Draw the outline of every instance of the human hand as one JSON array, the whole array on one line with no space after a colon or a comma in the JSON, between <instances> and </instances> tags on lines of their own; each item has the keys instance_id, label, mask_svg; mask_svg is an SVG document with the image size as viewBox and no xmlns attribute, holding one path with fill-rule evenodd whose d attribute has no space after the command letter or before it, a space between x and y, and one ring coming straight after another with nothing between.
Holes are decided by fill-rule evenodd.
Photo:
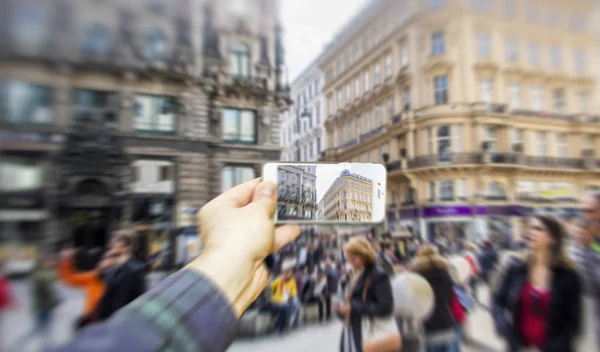
<instances>
[{"instance_id":1,"label":"human hand","mask_svg":"<svg viewBox=\"0 0 600 352\"><path fill-rule=\"evenodd\" d=\"M269 278L269 273L264 263L265 257L278 250L296 238L300 233L300 227L296 225L287 225L275 228L273 219L276 208L276 184L256 179L235 187L206 204L198 214L202 251L200 256L189 264L189 268L200 271L214 281L224 294L229 298L239 317L250 303L254 301L265 288Z\"/></svg>"},{"instance_id":2,"label":"human hand","mask_svg":"<svg viewBox=\"0 0 600 352\"><path fill-rule=\"evenodd\" d=\"M336 308L336 310L337 314L343 317L347 317L349 315L350 311L350 306L348 303L344 302L339 302Z\"/></svg>"}]
</instances>

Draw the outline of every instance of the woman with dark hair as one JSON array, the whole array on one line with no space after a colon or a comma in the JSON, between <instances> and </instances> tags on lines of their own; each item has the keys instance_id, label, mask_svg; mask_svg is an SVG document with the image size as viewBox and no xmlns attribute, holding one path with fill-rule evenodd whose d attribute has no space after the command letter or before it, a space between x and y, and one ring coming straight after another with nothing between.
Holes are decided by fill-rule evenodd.
<instances>
[{"instance_id":1,"label":"woman with dark hair","mask_svg":"<svg viewBox=\"0 0 600 352\"><path fill-rule=\"evenodd\" d=\"M336 308L338 315L345 319L347 327L342 336L341 351L346 352L351 351L355 352L372 351L389 351L389 345L400 346L400 336L398 332L397 338L387 339L382 346L370 346L363 341L362 330L363 318L370 318L374 319L392 317L394 305L391 285L388 275L381 269L375 265L376 259L376 252L368 241L361 237L354 237L343 247L349 263L355 273L352 278L347 297L347 302L340 303Z\"/></svg>"},{"instance_id":2,"label":"woman with dark hair","mask_svg":"<svg viewBox=\"0 0 600 352\"><path fill-rule=\"evenodd\" d=\"M493 297L493 305L492 312L497 332L505 339L511 352L526 351L561 352L574 352L574 341L581 326L582 284L573 262L564 254L563 247L565 233L561 224L554 217L538 215L529 220L527 233L528 253L525 259L515 258L508 266Z\"/></svg>"}]
</instances>

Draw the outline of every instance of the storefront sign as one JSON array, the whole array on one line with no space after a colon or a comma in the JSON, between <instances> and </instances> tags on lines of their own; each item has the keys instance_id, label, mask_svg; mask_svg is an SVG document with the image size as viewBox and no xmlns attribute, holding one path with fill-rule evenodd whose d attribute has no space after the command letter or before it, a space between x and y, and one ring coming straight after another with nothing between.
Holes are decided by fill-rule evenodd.
<instances>
[{"instance_id":1,"label":"storefront sign","mask_svg":"<svg viewBox=\"0 0 600 352\"><path fill-rule=\"evenodd\" d=\"M509 205L511 206L478 206L477 214L481 216L517 216L520 214L519 210L519 206L515 206Z\"/></svg>"},{"instance_id":2,"label":"storefront sign","mask_svg":"<svg viewBox=\"0 0 600 352\"><path fill-rule=\"evenodd\" d=\"M552 189L539 192L541 196L545 198L551 199L562 198L577 198L576 194L572 188L562 188L558 189Z\"/></svg>"},{"instance_id":3,"label":"storefront sign","mask_svg":"<svg viewBox=\"0 0 600 352\"><path fill-rule=\"evenodd\" d=\"M473 208L469 206L442 206L438 207L425 207L423 210L423 217L441 217L462 216L469 216L473 215Z\"/></svg>"},{"instance_id":4,"label":"storefront sign","mask_svg":"<svg viewBox=\"0 0 600 352\"><path fill-rule=\"evenodd\" d=\"M419 213L417 208L414 208L410 209L401 209L399 212L399 218L402 219L412 219L417 218L419 217Z\"/></svg>"}]
</instances>

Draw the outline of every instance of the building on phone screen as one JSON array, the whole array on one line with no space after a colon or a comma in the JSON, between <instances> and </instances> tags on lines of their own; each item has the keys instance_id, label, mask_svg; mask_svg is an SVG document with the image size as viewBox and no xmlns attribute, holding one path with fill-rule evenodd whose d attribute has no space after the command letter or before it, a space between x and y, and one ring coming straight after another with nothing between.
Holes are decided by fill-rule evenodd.
<instances>
[{"instance_id":1,"label":"building on phone screen","mask_svg":"<svg viewBox=\"0 0 600 352\"><path fill-rule=\"evenodd\" d=\"M323 88L327 149L322 161L339 162L377 162L385 164L388 168L386 229L398 237L419 236L431 241L465 239L476 241L491 239L503 246L520 237L526 216L539 211L556 214L569 223L577 216L578 200L587 189L600 186L600 119L597 68L599 43L592 16L600 12L598 2L578 1L523 5L520 1L495 2L491 1L379 1L371 1L332 41L319 56L319 64L324 76Z\"/></svg>"},{"instance_id":2,"label":"building on phone screen","mask_svg":"<svg viewBox=\"0 0 600 352\"><path fill-rule=\"evenodd\" d=\"M290 165L280 165L278 168L278 199L277 204L278 220L315 220L317 215L316 190L316 166Z\"/></svg>"},{"instance_id":3,"label":"building on phone screen","mask_svg":"<svg viewBox=\"0 0 600 352\"><path fill-rule=\"evenodd\" d=\"M328 189L319 203L323 206L324 221L355 222L368 222L372 220L373 184L372 180L357 174L351 173L347 170L343 170L338 178L336 178Z\"/></svg>"},{"instance_id":4,"label":"building on phone screen","mask_svg":"<svg viewBox=\"0 0 600 352\"><path fill-rule=\"evenodd\" d=\"M88 249L106 246L111 232L119 228L130 228L137 231L146 256L182 261L187 258L173 259L174 236L185 233L185 246L199 236L194 214L209 200L238 184L256 178L265 162L281 160L279 116L291 103L283 52L282 28L278 17L280 0L226 2L214 0L96 1L61 0L57 1L5 1L2 9L8 19L0 30L2 41L0 64L4 70L0 124L0 246L10 253L8 270L27 271L42 246L63 241Z\"/></svg>"}]
</instances>

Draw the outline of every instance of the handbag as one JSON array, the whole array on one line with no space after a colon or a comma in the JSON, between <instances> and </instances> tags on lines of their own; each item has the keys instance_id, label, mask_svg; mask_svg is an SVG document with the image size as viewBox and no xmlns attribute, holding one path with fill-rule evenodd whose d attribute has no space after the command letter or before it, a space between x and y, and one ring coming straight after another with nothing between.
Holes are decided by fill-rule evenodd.
<instances>
[{"instance_id":1,"label":"handbag","mask_svg":"<svg viewBox=\"0 0 600 352\"><path fill-rule=\"evenodd\" d=\"M402 340L399 329L392 314L386 317L362 317L361 322L362 344L364 352L396 352L401 350ZM362 298L363 303L366 303L366 292L371 280L370 276L366 281L363 289Z\"/></svg>"}]
</instances>

